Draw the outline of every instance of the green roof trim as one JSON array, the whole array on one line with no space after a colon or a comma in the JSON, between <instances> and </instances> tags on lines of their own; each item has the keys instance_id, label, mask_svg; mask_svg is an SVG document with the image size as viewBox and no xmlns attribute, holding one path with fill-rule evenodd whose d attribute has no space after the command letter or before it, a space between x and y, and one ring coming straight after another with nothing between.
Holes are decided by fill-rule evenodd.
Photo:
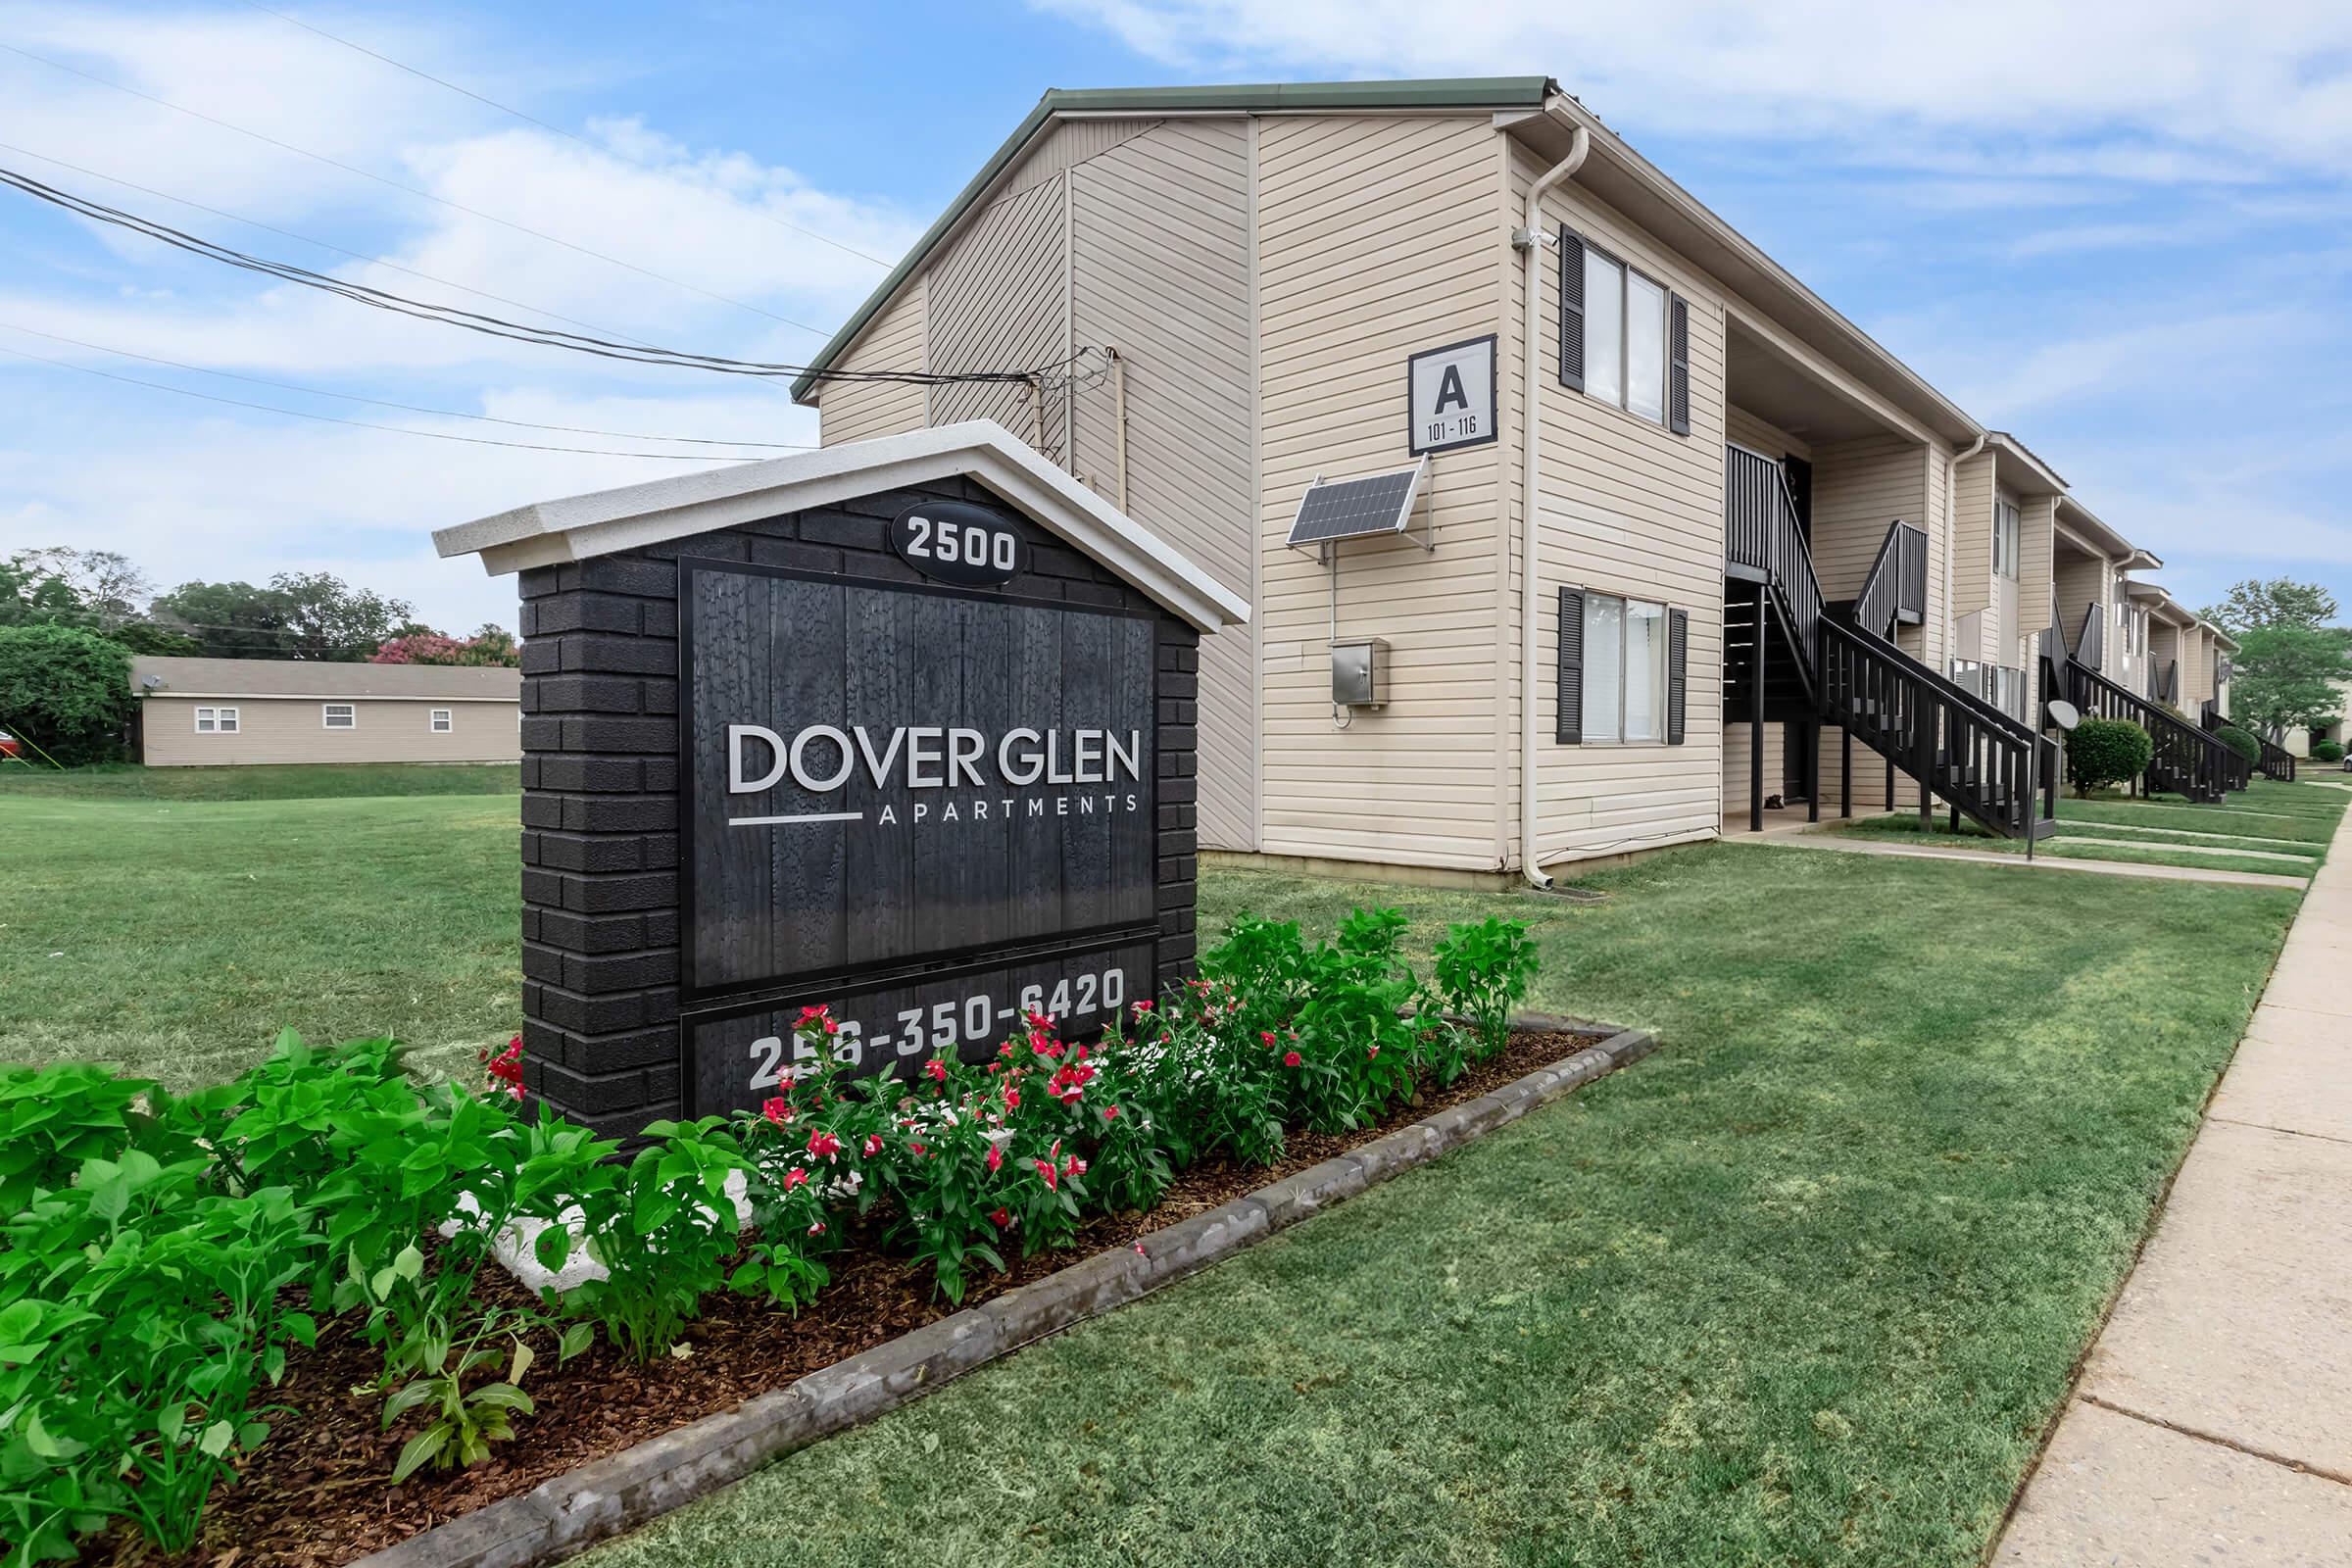
<instances>
[{"instance_id":1,"label":"green roof trim","mask_svg":"<svg viewBox=\"0 0 2352 1568\"><path fill-rule=\"evenodd\" d=\"M793 400L805 403L822 373L855 339L1055 114L1065 112L1154 114L1207 112L1410 109L1488 110L1540 109L1557 86L1546 75L1372 81L1164 86L1159 88L1050 89L868 298L820 350L807 370L791 384Z\"/></svg>"}]
</instances>

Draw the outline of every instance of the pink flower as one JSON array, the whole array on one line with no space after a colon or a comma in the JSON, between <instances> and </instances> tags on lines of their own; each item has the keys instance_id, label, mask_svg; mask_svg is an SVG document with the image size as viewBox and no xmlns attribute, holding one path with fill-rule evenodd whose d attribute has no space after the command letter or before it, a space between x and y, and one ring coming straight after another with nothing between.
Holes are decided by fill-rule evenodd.
<instances>
[{"instance_id":1,"label":"pink flower","mask_svg":"<svg viewBox=\"0 0 2352 1568\"><path fill-rule=\"evenodd\" d=\"M919 1142L910 1141L909 1148L912 1152L918 1155L922 1155L926 1152L925 1145Z\"/></svg>"},{"instance_id":2,"label":"pink flower","mask_svg":"<svg viewBox=\"0 0 2352 1568\"><path fill-rule=\"evenodd\" d=\"M863 1149L864 1155L871 1156L879 1152L883 1146L883 1140L879 1134L869 1134L864 1142Z\"/></svg>"},{"instance_id":3,"label":"pink flower","mask_svg":"<svg viewBox=\"0 0 2352 1568\"><path fill-rule=\"evenodd\" d=\"M811 1132L807 1148L810 1157L828 1158L838 1152L841 1147L839 1139L831 1133Z\"/></svg>"},{"instance_id":4,"label":"pink flower","mask_svg":"<svg viewBox=\"0 0 2352 1568\"><path fill-rule=\"evenodd\" d=\"M1276 1043L1276 1038L1271 1031L1261 1031L1260 1036L1262 1044L1270 1050Z\"/></svg>"},{"instance_id":5,"label":"pink flower","mask_svg":"<svg viewBox=\"0 0 2352 1568\"><path fill-rule=\"evenodd\" d=\"M789 1102L780 1096L766 1100L762 1106L762 1116L772 1124L782 1128L791 1118L793 1113Z\"/></svg>"},{"instance_id":6,"label":"pink flower","mask_svg":"<svg viewBox=\"0 0 2352 1568\"><path fill-rule=\"evenodd\" d=\"M828 1005L802 1007L798 1023L802 1026L819 1024L826 1035L835 1035L839 1028L838 1022L830 1017Z\"/></svg>"},{"instance_id":7,"label":"pink flower","mask_svg":"<svg viewBox=\"0 0 2352 1568\"><path fill-rule=\"evenodd\" d=\"M1067 1161L1064 1168L1064 1174L1071 1177L1082 1176L1088 1168L1087 1162L1073 1154Z\"/></svg>"},{"instance_id":8,"label":"pink flower","mask_svg":"<svg viewBox=\"0 0 2352 1568\"><path fill-rule=\"evenodd\" d=\"M806 1184L809 1180L808 1170L804 1167L795 1166L786 1173L784 1184L785 1190L789 1192Z\"/></svg>"},{"instance_id":9,"label":"pink flower","mask_svg":"<svg viewBox=\"0 0 2352 1568\"><path fill-rule=\"evenodd\" d=\"M1284 1065L1295 1068L1300 1065L1302 1059L1299 1053L1293 1051L1285 1054Z\"/></svg>"},{"instance_id":10,"label":"pink flower","mask_svg":"<svg viewBox=\"0 0 2352 1568\"><path fill-rule=\"evenodd\" d=\"M1146 1246L1139 1240L1134 1246L1134 1250L1140 1255L1148 1255Z\"/></svg>"},{"instance_id":11,"label":"pink flower","mask_svg":"<svg viewBox=\"0 0 2352 1568\"><path fill-rule=\"evenodd\" d=\"M1114 1104L1103 1107L1102 1114L1106 1121L1113 1120L1119 1115L1119 1107Z\"/></svg>"},{"instance_id":12,"label":"pink flower","mask_svg":"<svg viewBox=\"0 0 2352 1568\"><path fill-rule=\"evenodd\" d=\"M1056 1168L1050 1160L1039 1159L1032 1162L1050 1190L1057 1190L1058 1176Z\"/></svg>"},{"instance_id":13,"label":"pink flower","mask_svg":"<svg viewBox=\"0 0 2352 1568\"><path fill-rule=\"evenodd\" d=\"M813 1236L821 1234L827 1229L821 1220L811 1224L807 1234Z\"/></svg>"},{"instance_id":14,"label":"pink flower","mask_svg":"<svg viewBox=\"0 0 2352 1568\"><path fill-rule=\"evenodd\" d=\"M1016 1085L1007 1081L1003 1093L1003 1102L1007 1110L1017 1110L1020 1103L1020 1096Z\"/></svg>"},{"instance_id":15,"label":"pink flower","mask_svg":"<svg viewBox=\"0 0 2352 1568\"><path fill-rule=\"evenodd\" d=\"M1138 1014L1152 1010L1153 1002L1148 999L1136 1002L1132 1005L1132 1010Z\"/></svg>"},{"instance_id":16,"label":"pink flower","mask_svg":"<svg viewBox=\"0 0 2352 1568\"><path fill-rule=\"evenodd\" d=\"M934 1058L926 1063L923 1070L935 1082L944 1082L947 1077L947 1069L941 1060Z\"/></svg>"},{"instance_id":17,"label":"pink flower","mask_svg":"<svg viewBox=\"0 0 2352 1568\"><path fill-rule=\"evenodd\" d=\"M1376 1058L1379 1054L1379 1046L1373 1045L1368 1048L1367 1054L1368 1058Z\"/></svg>"},{"instance_id":18,"label":"pink flower","mask_svg":"<svg viewBox=\"0 0 2352 1568\"><path fill-rule=\"evenodd\" d=\"M1002 1150L1000 1146L992 1143L986 1157L986 1167L992 1174L1000 1169L1003 1161Z\"/></svg>"}]
</instances>

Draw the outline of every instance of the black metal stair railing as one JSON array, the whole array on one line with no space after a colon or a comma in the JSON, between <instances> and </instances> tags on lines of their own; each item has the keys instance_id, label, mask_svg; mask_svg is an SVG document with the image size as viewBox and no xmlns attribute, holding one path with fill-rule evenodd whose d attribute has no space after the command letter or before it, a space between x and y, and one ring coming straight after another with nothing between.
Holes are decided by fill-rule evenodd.
<instances>
[{"instance_id":1,"label":"black metal stair railing","mask_svg":"<svg viewBox=\"0 0 2352 1568\"><path fill-rule=\"evenodd\" d=\"M1765 584L1798 661L1801 678L1810 692L1817 661L1817 628L1822 619L1823 598L1782 465L1744 449L1726 445L1726 557L1728 564L1744 568Z\"/></svg>"},{"instance_id":2,"label":"black metal stair railing","mask_svg":"<svg viewBox=\"0 0 2352 1568\"><path fill-rule=\"evenodd\" d=\"M2244 789L2251 780L2247 762L2207 730L2149 702L2078 661L2070 668L2071 699L2083 715L2130 720L2148 732L2155 750L2144 778L2150 792L2180 794L2195 802L2220 802L2230 789Z\"/></svg>"},{"instance_id":3,"label":"black metal stair railing","mask_svg":"<svg viewBox=\"0 0 2352 1568\"><path fill-rule=\"evenodd\" d=\"M2002 837L2045 836L2056 829L2058 749L2010 715L1928 668L1880 634L1827 618L1821 632L1822 709L1827 718L1927 786L1929 794Z\"/></svg>"},{"instance_id":4,"label":"black metal stair railing","mask_svg":"<svg viewBox=\"0 0 2352 1568\"><path fill-rule=\"evenodd\" d=\"M1875 634L1885 636L1898 623L1917 624L1923 621L1927 606L1927 537L1924 531L1897 519L1891 523L1852 607L1852 621Z\"/></svg>"},{"instance_id":5,"label":"black metal stair railing","mask_svg":"<svg viewBox=\"0 0 2352 1568\"><path fill-rule=\"evenodd\" d=\"M2278 781L2291 782L2295 780L2297 760L2294 755L2269 738L2243 725L2233 725L2217 712L2208 710L2202 727L2211 732L2227 727L2238 728L2253 738L2261 749L2259 761L2248 765L2249 772L2245 782L2230 787L2243 788L2251 783L2250 769L2257 766L2266 776Z\"/></svg>"}]
</instances>

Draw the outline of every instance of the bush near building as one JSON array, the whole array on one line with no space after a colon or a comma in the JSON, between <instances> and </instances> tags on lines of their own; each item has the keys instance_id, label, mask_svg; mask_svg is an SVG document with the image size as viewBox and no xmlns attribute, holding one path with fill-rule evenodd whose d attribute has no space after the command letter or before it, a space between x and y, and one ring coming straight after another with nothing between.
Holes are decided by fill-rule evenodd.
<instances>
[{"instance_id":1,"label":"bush near building","mask_svg":"<svg viewBox=\"0 0 2352 1568\"><path fill-rule=\"evenodd\" d=\"M2331 740L2322 740L2312 744L2311 755L2315 760L2328 762L2341 761L2344 755L2343 745Z\"/></svg>"},{"instance_id":2,"label":"bush near building","mask_svg":"<svg viewBox=\"0 0 2352 1568\"><path fill-rule=\"evenodd\" d=\"M130 653L122 643L88 631L51 624L0 628L0 723L60 763L68 765L118 759L131 700L129 686Z\"/></svg>"},{"instance_id":3,"label":"bush near building","mask_svg":"<svg viewBox=\"0 0 2352 1568\"><path fill-rule=\"evenodd\" d=\"M2153 759L2153 741L2146 730L2131 720L2095 718L2084 719L2066 740L2066 765L2068 778L2080 797L2122 783L2142 773Z\"/></svg>"},{"instance_id":4,"label":"bush near building","mask_svg":"<svg viewBox=\"0 0 2352 1568\"><path fill-rule=\"evenodd\" d=\"M2217 739L2251 765L2259 765L2262 754L2261 743L2253 736L2241 728L2231 725L2223 727L2215 731Z\"/></svg>"}]
</instances>

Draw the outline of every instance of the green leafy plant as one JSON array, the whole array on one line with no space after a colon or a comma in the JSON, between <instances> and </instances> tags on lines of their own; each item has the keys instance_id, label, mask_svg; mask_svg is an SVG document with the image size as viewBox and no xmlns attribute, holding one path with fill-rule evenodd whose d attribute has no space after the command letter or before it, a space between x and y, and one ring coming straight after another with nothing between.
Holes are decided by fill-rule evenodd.
<instances>
[{"instance_id":1,"label":"green leafy plant","mask_svg":"<svg viewBox=\"0 0 2352 1568\"><path fill-rule=\"evenodd\" d=\"M2145 770L2154 757L2153 743L2145 729L2128 719L2085 718L2065 740L2065 757L2068 779L2080 797L2130 780Z\"/></svg>"},{"instance_id":2,"label":"green leafy plant","mask_svg":"<svg viewBox=\"0 0 2352 1568\"><path fill-rule=\"evenodd\" d=\"M1492 916L1480 921L1451 924L1434 950L1433 982L1444 1006L1469 1020L1482 1054L1497 1054L1508 1045L1510 1009L1525 997L1541 966L1541 957L1524 922Z\"/></svg>"},{"instance_id":3,"label":"green leafy plant","mask_svg":"<svg viewBox=\"0 0 2352 1568\"><path fill-rule=\"evenodd\" d=\"M118 1155L130 1147L146 1118L137 1105L156 1089L149 1081L117 1078L92 1065L65 1062L39 1068L0 1067L0 1212L16 1213L31 1200L35 1190L58 1187L87 1158Z\"/></svg>"},{"instance_id":4,"label":"green leafy plant","mask_svg":"<svg viewBox=\"0 0 2352 1568\"><path fill-rule=\"evenodd\" d=\"M2316 760L2327 762L2340 762L2344 756L2344 746L2332 740L2323 739L2312 743L2310 750L2311 757Z\"/></svg>"},{"instance_id":5,"label":"green leafy plant","mask_svg":"<svg viewBox=\"0 0 2352 1568\"><path fill-rule=\"evenodd\" d=\"M111 760L119 756L131 706L130 652L121 643L88 630L54 624L0 626L0 723L66 766Z\"/></svg>"},{"instance_id":6,"label":"green leafy plant","mask_svg":"<svg viewBox=\"0 0 2352 1568\"><path fill-rule=\"evenodd\" d=\"M2255 736L2234 725L2225 725L2212 732L2219 741L2250 765L2258 765L2262 756L2261 743Z\"/></svg>"},{"instance_id":7,"label":"green leafy plant","mask_svg":"<svg viewBox=\"0 0 2352 1568\"><path fill-rule=\"evenodd\" d=\"M728 1286L727 1263L739 1250L739 1220L727 1179L753 1169L739 1140L722 1117L687 1122L657 1121L644 1129L649 1142L607 1186L577 1197L587 1253L607 1270L606 1277L585 1282L568 1294L564 1304L600 1324L613 1345L641 1363L672 1348L704 1298ZM560 1269L568 1250L568 1227L552 1223L542 1234L541 1264Z\"/></svg>"},{"instance_id":8,"label":"green leafy plant","mask_svg":"<svg viewBox=\"0 0 2352 1568\"><path fill-rule=\"evenodd\" d=\"M535 1405L519 1385L536 1358L525 1335L545 1323L537 1314L490 1307L474 1315L463 1345L440 1340L420 1364L421 1375L395 1394L383 1407L382 1429L389 1432L403 1417L419 1408L431 1408L432 1416L402 1447L390 1480L396 1487L428 1463L445 1470L472 1465L489 1456L492 1444L513 1438L513 1417L532 1414ZM559 1365L585 1349L593 1339L593 1326L576 1322L559 1336ZM505 1356L508 1368L503 1379L467 1386L468 1378Z\"/></svg>"}]
</instances>

